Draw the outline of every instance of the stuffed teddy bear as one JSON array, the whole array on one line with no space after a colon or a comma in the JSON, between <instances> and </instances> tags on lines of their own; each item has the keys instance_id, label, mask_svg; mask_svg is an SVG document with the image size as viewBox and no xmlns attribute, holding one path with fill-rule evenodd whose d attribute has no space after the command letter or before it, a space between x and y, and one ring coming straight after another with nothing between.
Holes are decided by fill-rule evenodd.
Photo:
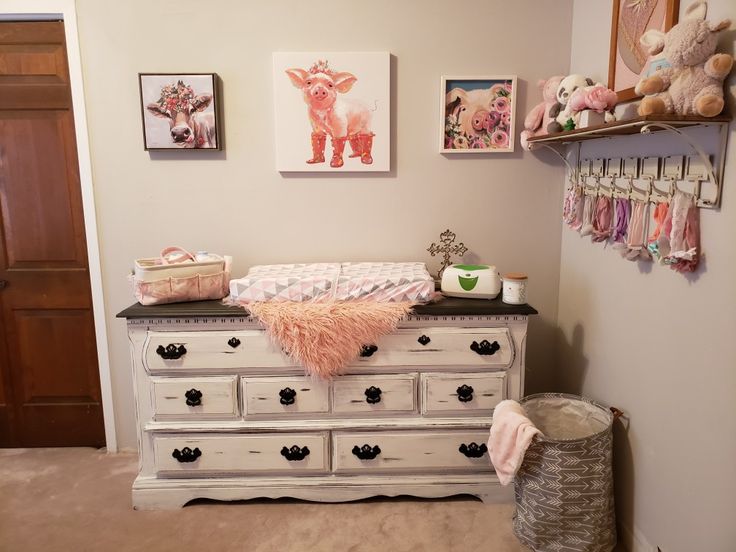
<instances>
[{"instance_id":1,"label":"stuffed teddy bear","mask_svg":"<svg viewBox=\"0 0 736 552\"><path fill-rule=\"evenodd\" d=\"M561 132L567 124L569 120L575 121L576 115L569 106L569 100L574 92L578 89L594 85L594 82L589 78L577 74L573 74L565 77L558 86L556 93L557 102L551 109L550 115L554 119L547 125L547 132L552 133Z\"/></svg>"},{"instance_id":2,"label":"stuffed teddy bear","mask_svg":"<svg viewBox=\"0 0 736 552\"><path fill-rule=\"evenodd\" d=\"M538 81L538 86L542 92L543 101L536 105L529 113L525 119L524 124L525 129L521 134L521 144L523 149L529 150L528 138L547 134L547 128L553 118L550 114L550 110L557 102L557 89L564 76L553 76L546 80L542 80Z\"/></svg>"},{"instance_id":3,"label":"stuffed teddy bear","mask_svg":"<svg viewBox=\"0 0 736 552\"><path fill-rule=\"evenodd\" d=\"M612 111L618 101L617 93L600 84L595 85L579 88L572 94L568 103L572 112L581 112L586 110L590 110L604 114L604 121L607 123L617 120Z\"/></svg>"},{"instance_id":4,"label":"stuffed teddy bear","mask_svg":"<svg viewBox=\"0 0 736 552\"><path fill-rule=\"evenodd\" d=\"M662 51L669 67L665 66L654 75L640 80L635 88L636 94L645 95L638 108L639 115L645 116L655 114L699 115L705 117L716 117L724 108L723 82L731 70L734 60L731 55L722 53L715 54L718 31L729 28L731 21L726 19L716 24L705 21L707 10L707 1L697 1L687 8L684 19L665 34L657 30L649 30L639 39L652 56Z\"/></svg>"}]
</instances>

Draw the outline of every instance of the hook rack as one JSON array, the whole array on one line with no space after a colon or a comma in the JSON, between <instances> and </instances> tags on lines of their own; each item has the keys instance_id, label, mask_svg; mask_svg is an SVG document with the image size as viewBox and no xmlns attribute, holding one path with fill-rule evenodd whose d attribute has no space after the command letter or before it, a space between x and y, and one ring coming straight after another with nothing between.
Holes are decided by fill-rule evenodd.
<instances>
[{"instance_id":1,"label":"hook rack","mask_svg":"<svg viewBox=\"0 0 736 552\"><path fill-rule=\"evenodd\" d=\"M712 118L669 115L657 115L616 122L565 132L530 138L529 143L532 149L544 147L553 151L563 160L568 168L571 182L591 179L581 173L581 145L583 141L601 142L593 146L593 159L596 153L604 155L613 149L622 156L620 172L616 167L620 159L616 157L604 159L605 171L600 175L590 174L591 178L596 179L596 193L624 194L624 188L617 185L617 180L628 179L627 193L646 197L650 201L664 201L679 187L691 188L698 206L704 208L719 208L722 196L724 168L730 118L724 115ZM662 155L663 142L642 141L632 138L627 142L626 136L643 136L662 133L676 136L690 151L685 151L675 144L664 143L674 155ZM646 159L646 155L656 155L661 166L657 168L656 175L634 166ZM577 169L573 167L559 147L577 143ZM646 193L635 185L636 180L647 180L648 188ZM610 179L610 187L598 185L601 178ZM659 188L655 182L667 181L667 189ZM586 182L585 189L590 191L592 187ZM684 128L693 129L693 132L683 132ZM604 147L601 138L607 138Z\"/></svg>"},{"instance_id":2,"label":"hook rack","mask_svg":"<svg viewBox=\"0 0 736 552\"><path fill-rule=\"evenodd\" d=\"M720 167L719 174L716 175L715 170L710 160L710 156L693 140L689 136L670 124L662 122L652 122L643 126L640 130L640 134L650 134L653 129L659 129L667 131L678 136L688 144L696 153L699 157L710 181L716 186L715 199L711 201L700 198L700 185L697 186L697 202L698 206L709 208L714 208L720 206L720 198L722 191L722 180L725 164L725 154L728 129L728 125L720 124L720 130L721 136Z\"/></svg>"}]
</instances>

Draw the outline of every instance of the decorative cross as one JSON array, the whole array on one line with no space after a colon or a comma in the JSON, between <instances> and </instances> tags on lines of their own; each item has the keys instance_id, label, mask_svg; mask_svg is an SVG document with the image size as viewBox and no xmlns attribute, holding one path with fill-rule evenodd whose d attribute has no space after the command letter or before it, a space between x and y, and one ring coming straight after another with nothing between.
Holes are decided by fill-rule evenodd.
<instances>
[{"instance_id":1,"label":"decorative cross","mask_svg":"<svg viewBox=\"0 0 736 552\"><path fill-rule=\"evenodd\" d=\"M427 250L433 256L442 253L443 255L443 260L441 264L441 268L437 275L440 279L446 267L452 264L449 256L454 255L462 256L468 251L467 247L462 242L455 244L456 234L448 229L440 234L440 244L433 243Z\"/></svg>"}]
</instances>

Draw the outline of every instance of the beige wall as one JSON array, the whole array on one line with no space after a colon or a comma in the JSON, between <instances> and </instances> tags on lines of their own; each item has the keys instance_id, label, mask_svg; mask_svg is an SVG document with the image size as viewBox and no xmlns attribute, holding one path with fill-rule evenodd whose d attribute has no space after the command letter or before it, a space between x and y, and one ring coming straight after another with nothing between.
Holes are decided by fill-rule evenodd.
<instances>
[{"instance_id":1,"label":"beige wall","mask_svg":"<svg viewBox=\"0 0 736 552\"><path fill-rule=\"evenodd\" d=\"M592 244L567 228L563 228L559 301L559 324L562 334L560 366L565 388L622 408L629 417L628 431L618 430L615 436L616 488L620 521L626 528L625 541L649 552L646 543L667 552L693 551L728 552L736 547L736 473L733 466L736 455L736 317L736 247L736 189L736 132L732 123L721 211L702 210L702 241L707 257L700 272L688 278L660 266L649 268L622 260L614 251ZM570 71L587 73L606 81L611 0L575 0ZM734 0L711 0L709 18L736 17ZM721 49L733 53L734 30L722 36ZM736 90L733 77L730 82L732 95ZM683 9L690 3L682 0Z\"/></svg>"},{"instance_id":2,"label":"beige wall","mask_svg":"<svg viewBox=\"0 0 736 552\"><path fill-rule=\"evenodd\" d=\"M133 301L126 279L133 258L156 254L163 246L174 244L235 255L235 275L242 275L251 264L337 260L422 260L437 265L424 249L450 226L481 260L496 263L501 270L523 270L530 274L530 301L542 314L533 321L528 341L531 390L548 387L554 355L560 248L559 212L551 207L561 202L562 169L551 157L515 154L444 157L436 152L440 75L518 74L521 80L517 115L522 122L530 102L538 102L537 79L568 70L572 2L496 1L375 1L364 3L324 0L316 13L312 3L299 1L261 2L142 1L108 2L77 0L77 7L101 248L116 422L121 447L135 447L134 403L124 323L113 316ZM389 51L393 54L393 171L385 175L283 177L275 171L271 69L271 53L280 50L324 50ZM226 149L223 153L189 152L149 155L142 148L137 72L216 72L223 78ZM545 36L544 49L524 38Z\"/></svg>"}]
</instances>

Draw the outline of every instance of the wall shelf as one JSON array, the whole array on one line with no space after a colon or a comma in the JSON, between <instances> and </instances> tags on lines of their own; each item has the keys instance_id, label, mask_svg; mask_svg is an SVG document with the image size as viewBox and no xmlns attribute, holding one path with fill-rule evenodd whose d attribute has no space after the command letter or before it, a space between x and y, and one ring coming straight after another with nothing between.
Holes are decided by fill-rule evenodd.
<instances>
[{"instance_id":1,"label":"wall shelf","mask_svg":"<svg viewBox=\"0 0 736 552\"><path fill-rule=\"evenodd\" d=\"M530 138L528 141L532 150L537 146L542 144L551 145L564 145L589 140L617 136L640 134L645 127L655 127L659 125L666 125L676 128L683 128L701 125L709 125L714 124L727 127L732 117L725 115L709 118L690 116L662 115L656 116L644 116L622 121L618 121L590 127ZM650 130L662 130L657 127Z\"/></svg>"},{"instance_id":2,"label":"wall shelf","mask_svg":"<svg viewBox=\"0 0 736 552\"><path fill-rule=\"evenodd\" d=\"M731 117L726 115L710 118L670 115L640 117L579 129L530 138L528 142L531 150L547 149L553 151L567 166L571 185L578 183L581 175L581 147L583 142L599 141L605 139L604 153L600 153L603 146L595 146L599 153L594 157L604 157L600 167L607 169L608 163L604 158L632 156L637 157L636 163L637 167L645 161L653 159L652 154L658 158L655 174L646 174L650 181L663 179L669 182L669 189L674 191L677 181L690 182L699 207L716 208L720 206L725 166L725 156ZM633 137L627 141L626 137L651 134L676 136L679 142L686 144L691 153L679 150L677 143L665 142L667 151L662 151L662 147L655 147L659 152L644 152L656 143L632 142ZM574 165L569 162L566 145L577 145ZM706 197L701 196L701 184L708 182L712 192ZM607 171L607 176L615 178L625 175L615 171ZM683 157L683 162L676 164L672 161L677 159L676 153ZM664 170L672 165L676 165L677 171ZM708 137L702 136L702 130L711 133ZM599 174L594 176L599 181L603 174ZM635 151L624 152L635 147Z\"/></svg>"}]
</instances>

